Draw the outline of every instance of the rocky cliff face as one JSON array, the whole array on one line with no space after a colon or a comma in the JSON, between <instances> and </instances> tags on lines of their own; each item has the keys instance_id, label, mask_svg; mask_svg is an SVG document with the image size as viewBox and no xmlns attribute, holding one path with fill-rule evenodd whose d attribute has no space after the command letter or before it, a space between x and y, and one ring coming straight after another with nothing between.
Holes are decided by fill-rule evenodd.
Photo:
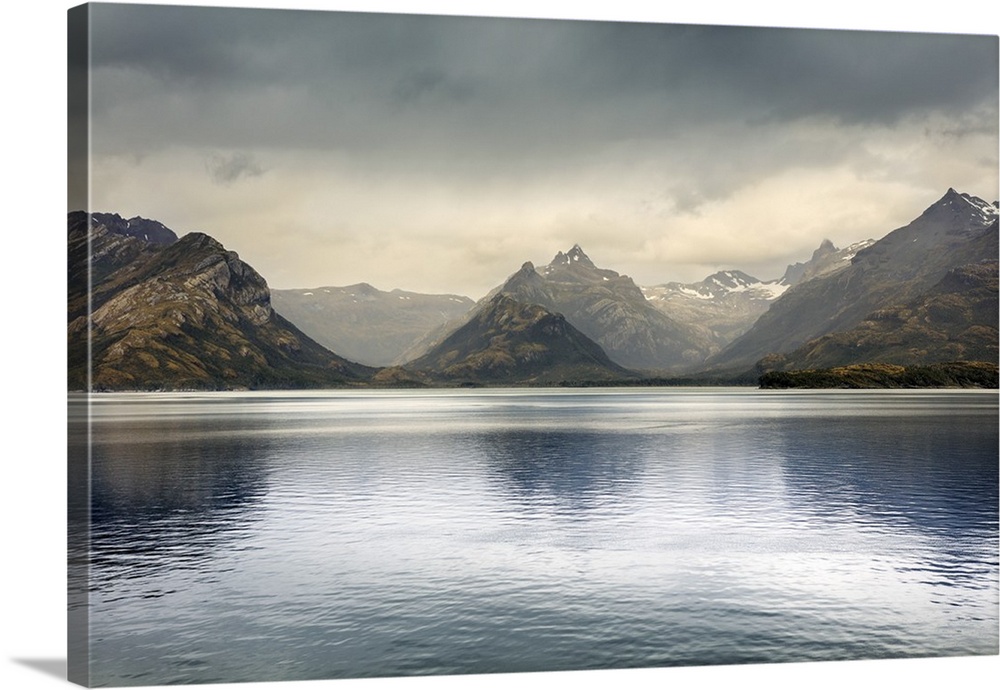
<instances>
[{"instance_id":1,"label":"rocky cliff face","mask_svg":"<svg viewBox=\"0 0 1000 690\"><path fill-rule=\"evenodd\" d=\"M70 214L69 387L84 390L88 382L87 347L90 343L89 380L95 390L272 388L341 385L370 378L372 370L347 361L317 344L272 310L267 282L249 265L208 235L194 232L172 242L160 224L128 222L123 233L119 217L96 213L91 223L79 214ZM87 299L88 266L91 284L89 306Z\"/></svg>"}]
</instances>

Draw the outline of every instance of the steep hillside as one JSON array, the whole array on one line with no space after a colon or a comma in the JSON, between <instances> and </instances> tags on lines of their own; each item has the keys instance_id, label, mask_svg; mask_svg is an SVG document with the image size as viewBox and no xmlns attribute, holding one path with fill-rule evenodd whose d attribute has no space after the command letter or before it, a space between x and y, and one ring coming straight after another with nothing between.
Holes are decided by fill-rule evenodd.
<instances>
[{"instance_id":1,"label":"steep hillside","mask_svg":"<svg viewBox=\"0 0 1000 690\"><path fill-rule=\"evenodd\" d=\"M87 344L90 340L90 380L94 390L283 388L343 385L369 379L374 370L348 361L321 347L272 310L267 284L256 271L215 240L203 233L191 233L174 242L165 232L150 240L148 233L121 232L137 224L135 218L123 227L118 216L94 214L88 250L86 215L69 214L69 388L85 390L88 380ZM88 264L91 268L90 317L87 302Z\"/></svg>"},{"instance_id":2,"label":"steep hillside","mask_svg":"<svg viewBox=\"0 0 1000 690\"><path fill-rule=\"evenodd\" d=\"M615 380L634 378L633 374L612 362L600 347L575 328L561 314L555 314L536 304L524 304L502 293L491 298L473 317L425 355L408 364L408 369L430 372L447 380L483 383L547 383Z\"/></svg>"},{"instance_id":3,"label":"steep hillside","mask_svg":"<svg viewBox=\"0 0 1000 690\"><path fill-rule=\"evenodd\" d=\"M771 353L788 353L821 336L854 328L869 314L880 309L908 303L933 287L953 268L997 256L997 208L981 199L949 190L942 198L911 223L892 232L855 255L847 267L795 285L773 303L749 331L707 362L711 368L720 369L748 366Z\"/></svg>"},{"instance_id":4,"label":"steep hillside","mask_svg":"<svg viewBox=\"0 0 1000 690\"><path fill-rule=\"evenodd\" d=\"M950 270L941 281L926 293L903 305L886 307L870 314L854 328L826 335L788 354L767 358L766 368L786 370L826 368L866 362L879 362L895 364L925 364L955 361L979 361L996 362L998 358L998 317L998 261L990 260Z\"/></svg>"}]
</instances>

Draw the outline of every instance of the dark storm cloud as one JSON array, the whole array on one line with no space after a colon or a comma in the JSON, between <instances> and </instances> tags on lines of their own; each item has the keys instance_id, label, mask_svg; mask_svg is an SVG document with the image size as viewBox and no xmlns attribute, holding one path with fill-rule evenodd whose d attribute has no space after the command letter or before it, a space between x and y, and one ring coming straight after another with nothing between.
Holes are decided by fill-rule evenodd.
<instances>
[{"instance_id":1,"label":"dark storm cloud","mask_svg":"<svg viewBox=\"0 0 1000 690\"><path fill-rule=\"evenodd\" d=\"M163 139L240 146L265 144L355 149L386 148L422 151L451 143L510 152L512 144L557 151L592 142L640 137L680 137L691 124L734 118L762 122L821 115L847 122L891 122L915 110L937 108L958 111L997 96L996 39L991 37L640 24L144 6L97 6L101 20L95 24L94 65L117 88L103 91L94 108L113 115L117 94L133 100L133 107L157 112ZM166 91L173 95L166 108L153 105ZM148 143L158 137L147 128L142 133Z\"/></svg>"},{"instance_id":2,"label":"dark storm cloud","mask_svg":"<svg viewBox=\"0 0 1000 690\"><path fill-rule=\"evenodd\" d=\"M851 122L894 120L914 108L945 107L958 110L997 94L996 37L844 31L624 24L607 26L600 44L601 56L590 63L606 71L601 79L624 91L669 93L676 89L710 105L712 98L720 98L719 105L743 105L753 112L784 118L823 114Z\"/></svg>"},{"instance_id":3,"label":"dark storm cloud","mask_svg":"<svg viewBox=\"0 0 1000 690\"><path fill-rule=\"evenodd\" d=\"M215 154L205 163L211 177L216 183L226 185L231 184L242 178L253 177L258 177L264 173L263 169L256 161L252 155L240 152L227 155Z\"/></svg>"},{"instance_id":4,"label":"dark storm cloud","mask_svg":"<svg viewBox=\"0 0 1000 690\"><path fill-rule=\"evenodd\" d=\"M463 83L450 78L446 73L439 69L427 69L405 74L397 81L393 90L393 97L402 105L412 104L429 99L437 99L441 98L456 102L466 100L473 95L474 88L468 83Z\"/></svg>"}]
</instances>

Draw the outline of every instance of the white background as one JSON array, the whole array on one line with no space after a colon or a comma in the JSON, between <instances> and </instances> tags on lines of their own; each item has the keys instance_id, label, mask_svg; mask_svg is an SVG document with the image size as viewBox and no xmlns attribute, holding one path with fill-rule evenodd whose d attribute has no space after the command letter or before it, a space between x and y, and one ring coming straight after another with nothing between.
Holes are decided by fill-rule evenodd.
<instances>
[{"instance_id":1,"label":"white background","mask_svg":"<svg viewBox=\"0 0 1000 690\"><path fill-rule=\"evenodd\" d=\"M0 322L3 328L0 367L4 405L2 451L2 541L0 604L4 643L0 655L0 688L24 689L65 687L65 324L65 11L75 3L46 0L22 0L6 5L2 41L4 75L0 105L4 126L3 184ZM617 0L610 2L539 0L400 1L272 0L241 2L218 0L204 4L222 5L676 22L687 23L922 31L997 35L999 10L990 2L956 0L918 4L852 0L806 8L804 3L759 0L752 3L706 0L677 7L645 0ZM886 687L925 688L991 686L1000 675L1000 656L972 658L640 670L629 671L244 684L211 686L217 688L407 690L518 687L523 690L567 686L592 688L623 684L636 689L671 687L865 688Z\"/></svg>"}]
</instances>

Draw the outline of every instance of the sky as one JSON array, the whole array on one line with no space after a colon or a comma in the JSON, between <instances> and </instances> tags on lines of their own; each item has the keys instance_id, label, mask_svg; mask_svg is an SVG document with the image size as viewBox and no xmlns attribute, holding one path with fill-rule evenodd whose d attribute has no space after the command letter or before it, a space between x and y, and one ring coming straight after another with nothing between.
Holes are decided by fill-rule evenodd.
<instances>
[{"instance_id":1,"label":"sky","mask_svg":"<svg viewBox=\"0 0 1000 690\"><path fill-rule=\"evenodd\" d=\"M806 260L825 237L839 246L884 235L914 218L952 187L992 201L998 198L997 36L521 18L98 4L92 10L90 63L78 68L91 76L90 209L156 219L181 234L196 230L210 234L257 269L274 289L369 283L379 288L462 294L477 299L529 260L541 265L578 243L597 265L629 275L640 285L699 280L719 269L738 268L765 280L781 276L787 264ZM69 210L86 207L86 198L74 197Z\"/></svg>"}]
</instances>

